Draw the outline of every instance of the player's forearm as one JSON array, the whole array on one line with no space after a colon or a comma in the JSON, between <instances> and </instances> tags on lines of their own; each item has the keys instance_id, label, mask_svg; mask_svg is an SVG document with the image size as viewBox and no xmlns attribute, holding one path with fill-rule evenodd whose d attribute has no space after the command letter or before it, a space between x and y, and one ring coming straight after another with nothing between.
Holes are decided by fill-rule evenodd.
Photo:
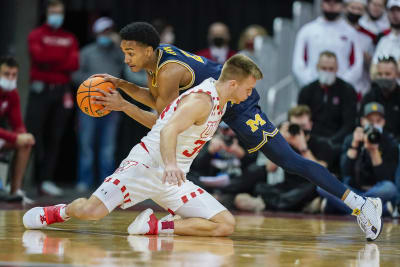
<instances>
[{"instance_id":1,"label":"player's forearm","mask_svg":"<svg viewBox=\"0 0 400 267\"><path fill-rule=\"evenodd\" d=\"M154 109L156 109L156 102L154 98L151 94L148 88L144 88L137 85L121 79L120 78L117 87L121 89L128 95L132 98L141 103Z\"/></svg>"},{"instance_id":2,"label":"player's forearm","mask_svg":"<svg viewBox=\"0 0 400 267\"><path fill-rule=\"evenodd\" d=\"M176 151L177 139L178 133L174 127L170 127L167 125L161 130L160 135L160 150L162 158L162 159L165 165L176 165Z\"/></svg>"},{"instance_id":3,"label":"player's forearm","mask_svg":"<svg viewBox=\"0 0 400 267\"><path fill-rule=\"evenodd\" d=\"M130 117L137 121L146 127L150 129L151 129L156 122L158 116L151 112L147 111L141 109L135 105L130 103L126 100L123 107L122 106L122 111Z\"/></svg>"}]
</instances>

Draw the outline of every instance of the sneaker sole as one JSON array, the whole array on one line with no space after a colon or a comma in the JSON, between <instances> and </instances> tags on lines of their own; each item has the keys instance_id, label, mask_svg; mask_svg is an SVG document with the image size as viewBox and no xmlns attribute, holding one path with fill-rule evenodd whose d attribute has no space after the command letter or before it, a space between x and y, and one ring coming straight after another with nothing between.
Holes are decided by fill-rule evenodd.
<instances>
[{"instance_id":1,"label":"sneaker sole","mask_svg":"<svg viewBox=\"0 0 400 267\"><path fill-rule=\"evenodd\" d=\"M146 209L146 210L136 217L134 221L129 225L128 229L128 233L133 235L138 234L146 234L144 233L139 233L139 227L143 225L143 224L148 222L144 220L148 220L149 216L153 213L153 210L151 209Z\"/></svg>"},{"instance_id":2,"label":"sneaker sole","mask_svg":"<svg viewBox=\"0 0 400 267\"><path fill-rule=\"evenodd\" d=\"M380 235L382 231L383 227L382 212L382 203L381 199L378 198L379 202L379 203L380 219L381 223L379 231L375 238L371 239L373 238L367 238L367 241L373 241L377 239Z\"/></svg>"}]
</instances>

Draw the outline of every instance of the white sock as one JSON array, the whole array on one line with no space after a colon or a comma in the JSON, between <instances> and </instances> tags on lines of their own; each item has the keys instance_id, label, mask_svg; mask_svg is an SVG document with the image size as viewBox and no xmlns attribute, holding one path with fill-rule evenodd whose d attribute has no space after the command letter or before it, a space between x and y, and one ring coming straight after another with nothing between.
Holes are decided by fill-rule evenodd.
<instances>
[{"instance_id":1,"label":"white sock","mask_svg":"<svg viewBox=\"0 0 400 267\"><path fill-rule=\"evenodd\" d=\"M174 232L174 221L160 221L159 219L158 224L158 233L169 234L173 234Z\"/></svg>"},{"instance_id":2,"label":"white sock","mask_svg":"<svg viewBox=\"0 0 400 267\"><path fill-rule=\"evenodd\" d=\"M356 194L352 191L351 190L345 199L344 198L344 203L348 206L353 210L355 209L359 209L360 210L362 206L365 202L365 198Z\"/></svg>"},{"instance_id":3,"label":"white sock","mask_svg":"<svg viewBox=\"0 0 400 267\"><path fill-rule=\"evenodd\" d=\"M66 214L66 209L67 205L63 205L65 206L61 207L60 211L60 215L62 219L67 220L71 218Z\"/></svg>"}]
</instances>

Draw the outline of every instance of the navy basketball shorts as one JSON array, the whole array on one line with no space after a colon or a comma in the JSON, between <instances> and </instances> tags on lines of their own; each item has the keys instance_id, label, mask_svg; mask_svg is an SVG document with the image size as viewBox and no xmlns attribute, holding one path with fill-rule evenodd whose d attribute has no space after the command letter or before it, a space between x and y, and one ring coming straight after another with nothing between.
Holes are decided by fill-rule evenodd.
<instances>
[{"instance_id":1,"label":"navy basketball shorts","mask_svg":"<svg viewBox=\"0 0 400 267\"><path fill-rule=\"evenodd\" d=\"M257 151L278 133L278 129L270 122L266 115L262 112L258 102L260 98L257 91L254 89L250 97L245 101L238 104L229 104L225 114L223 120L238 136L240 140L246 144L249 154Z\"/></svg>"}]
</instances>

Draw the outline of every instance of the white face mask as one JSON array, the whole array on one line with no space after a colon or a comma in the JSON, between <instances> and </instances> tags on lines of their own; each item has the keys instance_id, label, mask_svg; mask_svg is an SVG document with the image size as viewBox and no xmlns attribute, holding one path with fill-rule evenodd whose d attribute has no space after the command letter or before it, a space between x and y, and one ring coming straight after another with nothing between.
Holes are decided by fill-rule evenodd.
<instances>
[{"instance_id":1,"label":"white face mask","mask_svg":"<svg viewBox=\"0 0 400 267\"><path fill-rule=\"evenodd\" d=\"M15 89L16 87L16 80L10 80L6 78L2 77L0 79L0 89L1 87L3 91L11 91Z\"/></svg>"},{"instance_id":2,"label":"white face mask","mask_svg":"<svg viewBox=\"0 0 400 267\"><path fill-rule=\"evenodd\" d=\"M326 85L330 86L331 85L335 82L336 78L336 73L332 72L324 71L319 70L318 72L318 76L320 84Z\"/></svg>"}]
</instances>

